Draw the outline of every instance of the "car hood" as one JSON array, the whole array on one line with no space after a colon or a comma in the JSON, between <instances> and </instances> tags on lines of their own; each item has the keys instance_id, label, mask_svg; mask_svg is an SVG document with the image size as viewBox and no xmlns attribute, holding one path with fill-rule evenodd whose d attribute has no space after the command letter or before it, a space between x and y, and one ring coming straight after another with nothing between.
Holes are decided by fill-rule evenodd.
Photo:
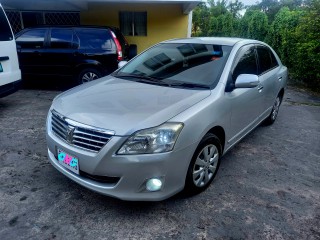
<instances>
[{"instance_id":1,"label":"car hood","mask_svg":"<svg viewBox=\"0 0 320 240\"><path fill-rule=\"evenodd\" d=\"M96 81L88 83L72 89L61 94L54 99L52 108L56 111L68 118L78 122L92 126L115 131L116 135L124 136L129 135L138 130L157 126L165 122L210 95L210 90L199 90L175 88L153 85L120 79L109 76Z\"/></svg>"}]
</instances>

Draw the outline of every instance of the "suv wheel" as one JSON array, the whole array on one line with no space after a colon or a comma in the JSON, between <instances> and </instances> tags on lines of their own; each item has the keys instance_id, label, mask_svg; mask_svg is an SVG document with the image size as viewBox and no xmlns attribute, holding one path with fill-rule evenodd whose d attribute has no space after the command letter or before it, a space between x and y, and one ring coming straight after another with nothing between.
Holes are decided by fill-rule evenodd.
<instances>
[{"instance_id":1,"label":"suv wheel","mask_svg":"<svg viewBox=\"0 0 320 240\"><path fill-rule=\"evenodd\" d=\"M79 73L78 78L77 80L78 84L82 84L88 82L98 79L102 77L102 73L99 71L95 69L91 68L88 68L84 69Z\"/></svg>"}]
</instances>

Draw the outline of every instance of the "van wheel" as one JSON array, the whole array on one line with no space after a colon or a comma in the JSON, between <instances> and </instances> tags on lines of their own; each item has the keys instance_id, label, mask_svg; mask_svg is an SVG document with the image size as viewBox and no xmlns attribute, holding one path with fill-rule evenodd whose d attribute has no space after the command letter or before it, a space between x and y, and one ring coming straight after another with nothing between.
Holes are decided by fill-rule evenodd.
<instances>
[{"instance_id":1,"label":"van wheel","mask_svg":"<svg viewBox=\"0 0 320 240\"><path fill-rule=\"evenodd\" d=\"M184 191L189 195L193 195L201 192L205 190L210 184L213 180L217 172L220 165L221 149L222 149L221 144L218 138L214 134L208 133L204 137L201 141L194 154L188 169L185 185Z\"/></svg>"},{"instance_id":2,"label":"van wheel","mask_svg":"<svg viewBox=\"0 0 320 240\"><path fill-rule=\"evenodd\" d=\"M78 74L77 83L80 84L86 83L100 78L102 77L102 73L99 71L95 69L91 68L88 68L84 69Z\"/></svg>"}]
</instances>

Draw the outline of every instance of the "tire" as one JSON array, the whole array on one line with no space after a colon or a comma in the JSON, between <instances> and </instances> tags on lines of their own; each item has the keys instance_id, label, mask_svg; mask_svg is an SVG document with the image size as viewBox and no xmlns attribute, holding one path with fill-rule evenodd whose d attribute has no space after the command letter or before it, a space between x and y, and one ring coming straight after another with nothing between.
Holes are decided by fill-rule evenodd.
<instances>
[{"instance_id":1,"label":"tire","mask_svg":"<svg viewBox=\"0 0 320 240\"><path fill-rule=\"evenodd\" d=\"M279 110L282 100L282 97L279 95L278 95L273 105L272 110L269 116L265 119L264 123L267 125L270 125L274 123L277 117Z\"/></svg>"},{"instance_id":2,"label":"tire","mask_svg":"<svg viewBox=\"0 0 320 240\"><path fill-rule=\"evenodd\" d=\"M102 73L99 71L93 68L86 68L82 70L81 70L78 75L77 78L77 84L81 84L92 81L98 79L102 77Z\"/></svg>"},{"instance_id":3,"label":"tire","mask_svg":"<svg viewBox=\"0 0 320 240\"><path fill-rule=\"evenodd\" d=\"M189 166L186 178L184 192L188 195L194 195L199 193L205 190L211 183L216 175L220 165L220 158L222 153L222 149L220 141L214 134L207 133L203 138L199 144L194 154ZM209 156L209 159L204 156Z\"/></svg>"}]
</instances>

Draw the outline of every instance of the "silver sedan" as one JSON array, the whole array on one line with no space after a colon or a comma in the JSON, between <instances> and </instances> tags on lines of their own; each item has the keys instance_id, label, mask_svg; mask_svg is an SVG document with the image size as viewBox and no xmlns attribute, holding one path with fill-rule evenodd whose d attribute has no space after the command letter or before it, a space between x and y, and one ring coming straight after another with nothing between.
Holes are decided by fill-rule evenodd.
<instances>
[{"instance_id":1,"label":"silver sedan","mask_svg":"<svg viewBox=\"0 0 320 240\"><path fill-rule=\"evenodd\" d=\"M100 193L125 200L137 200L156 201L165 199L183 190L189 194L196 194L206 189L213 180L219 168L221 157L234 145L261 123L272 124L276 119L284 94L287 78L287 68L283 65L274 50L265 43L253 40L233 38L188 38L162 42L143 52L128 63L120 62L120 68L109 76L82 85L65 92L55 98L49 111L47 121L47 138L49 159L53 166L66 176L83 186Z\"/></svg>"}]
</instances>

